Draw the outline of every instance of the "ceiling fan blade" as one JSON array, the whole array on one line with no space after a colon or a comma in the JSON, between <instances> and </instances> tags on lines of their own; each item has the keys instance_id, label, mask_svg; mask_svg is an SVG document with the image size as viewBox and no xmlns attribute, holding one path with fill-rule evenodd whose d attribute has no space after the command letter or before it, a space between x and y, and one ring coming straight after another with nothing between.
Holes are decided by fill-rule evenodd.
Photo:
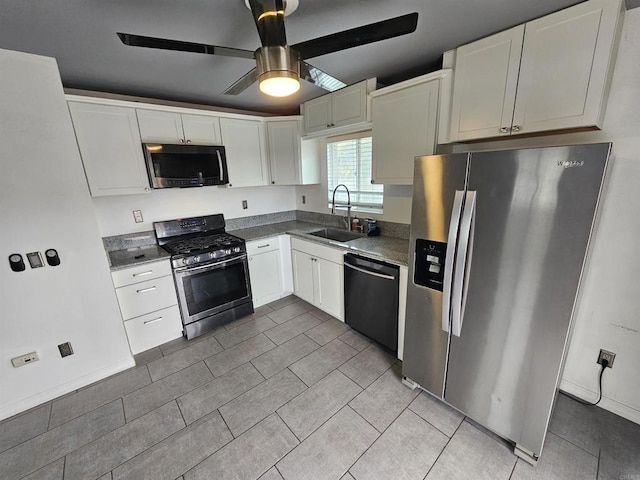
<instances>
[{"instance_id":1,"label":"ceiling fan blade","mask_svg":"<svg viewBox=\"0 0 640 480\"><path fill-rule=\"evenodd\" d=\"M286 36L284 22L284 5L283 0L248 0L254 19L262 45L263 47L276 46L286 46Z\"/></svg>"},{"instance_id":2,"label":"ceiling fan blade","mask_svg":"<svg viewBox=\"0 0 640 480\"><path fill-rule=\"evenodd\" d=\"M299 52L301 59L307 59L391 38L411 33L416 29L417 25L418 13L414 12L409 14L347 30L292 45L293 48Z\"/></svg>"},{"instance_id":3,"label":"ceiling fan blade","mask_svg":"<svg viewBox=\"0 0 640 480\"><path fill-rule=\"evenodd\" d=\"M257 70L255 67L239 79L232 85L225 90L222 94L229 95L238 95L257 81L258 75Z\"/></svg>"},{"instance_id":4,"label":"ceiling fan blade","mask_svg":"<svg viewBox=\"0 0 640 480\"><path fill-rule=\"evenodd\" d=\"M248 50L225 47L189 42L131 34L118 32L117 34L120 39L125 45L139 47L188 52L215 55L229 56L250 59L254 59L254 52Z\"/></svg>"},{"instance_id":5,"label":"ceiling fan blade","mask_svg":"<svg viewBox=\"0 0 640 480\"><path fill-rule=\"evenodd\" d=\"M331 92L335 91L346 86L346 84L335 78L323 71L301 60L300 65L300 77L309 82L314 84L319 87Z\"/></svg>"}]
</instances>

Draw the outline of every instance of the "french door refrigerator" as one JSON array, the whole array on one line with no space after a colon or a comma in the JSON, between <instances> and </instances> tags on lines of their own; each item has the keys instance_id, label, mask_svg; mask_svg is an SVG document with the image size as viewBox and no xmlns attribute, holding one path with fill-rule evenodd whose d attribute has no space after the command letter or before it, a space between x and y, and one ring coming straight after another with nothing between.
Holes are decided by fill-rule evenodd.
<instances>
[{"instance_id":1,"label":"french door refrigerator","mask_svg":"<svg viewBox=\"0 0 640 480\"><path fill-rule=\"evenodd\" d=\"M406 383L419 386L448 403L497 434L515 443L515 453L534 464L540 454L555 398L570 330L571 321L611 146L605 143L586 145L417 157L415 161L403 370Z\"/></svg>"}]
</instances>

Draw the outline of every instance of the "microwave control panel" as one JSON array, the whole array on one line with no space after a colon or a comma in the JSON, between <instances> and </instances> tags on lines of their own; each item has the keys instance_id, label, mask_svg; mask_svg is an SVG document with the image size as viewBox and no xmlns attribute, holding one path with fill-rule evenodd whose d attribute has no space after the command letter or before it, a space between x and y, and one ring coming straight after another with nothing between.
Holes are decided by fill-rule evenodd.
<instances>
[{"instance_id":1,"label":"microwave control panel","mask_svg":"<svg viewBox=\"0 0 640 480\"><path fill-rule=\"evenodd\" d=\"M414 255L415 255L414 276L413 280L414 284L441 291L443 290L444 268L447 244L446 243L417 238L416 241Z\"/></svg>"}]
</instances>

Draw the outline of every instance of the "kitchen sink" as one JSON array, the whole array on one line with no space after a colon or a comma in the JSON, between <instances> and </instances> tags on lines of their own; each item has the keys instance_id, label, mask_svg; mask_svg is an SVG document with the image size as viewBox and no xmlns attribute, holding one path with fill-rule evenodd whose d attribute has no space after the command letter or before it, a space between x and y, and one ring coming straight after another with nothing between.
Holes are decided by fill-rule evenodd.
<instances>
[{"instance_id":1,"label":"kitchen sink","mask_svg":"<svg viewBox=\"0 0 640 480\"><path fill-rule=\"evenodd\" d=\"M307 232L311 235L336 241L341 242L346 242L354 240L362 237L362 235L357 233L353 233L349 231L330 228L323 228L325 229L318 230L311 232Z\"/></svg>"}]
</instances>

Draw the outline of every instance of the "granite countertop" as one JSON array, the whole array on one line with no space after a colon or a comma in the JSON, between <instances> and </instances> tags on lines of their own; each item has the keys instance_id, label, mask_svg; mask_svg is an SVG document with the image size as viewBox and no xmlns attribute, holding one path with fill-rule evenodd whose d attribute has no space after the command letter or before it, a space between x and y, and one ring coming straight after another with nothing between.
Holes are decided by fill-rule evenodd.
<instances>
[{"instance_id":1,"label":"granite countertop","mask_svg":"<svg viewBox=\"0 0 640 480\"><path fill-rule=\"evenodd\" d=\"M111 271L114 271L134 266L150 263L169 258L170 254L157 245L153 244L108 252L108 257Z\"/></svg>"},{"instance_id":2,"label":"granite countertop","mask_svg":"<svg viewBox=\"0 0 640 480\"><path fill-rule=\"evenodd\" d=\"M384 236L369 237L365 235L358 239L347 242L339 242L310 235L309 232L327 227L327 225L300 221L288 221L277 223L228 231L232 234L242 238L246 241L251 241L287 233L306 240L335 247L353 253L361 254L403 266L407 266L408 260L409 241L406 239Z\"/></svg>"}]
</instances>

